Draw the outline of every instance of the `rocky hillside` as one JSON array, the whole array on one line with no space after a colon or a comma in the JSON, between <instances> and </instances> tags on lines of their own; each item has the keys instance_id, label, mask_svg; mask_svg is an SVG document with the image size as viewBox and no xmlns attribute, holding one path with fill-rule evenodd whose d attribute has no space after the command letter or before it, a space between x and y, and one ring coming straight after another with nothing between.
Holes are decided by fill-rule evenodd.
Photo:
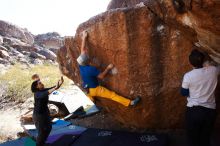
<instances>
[{"instance_id":1,"label":"rocky hillside","mask_svg":"<svg viewBox=\"0 0 220 146\"><path fill-rule=\"evenodd\" d=\"M215 60L220 63L220 20L220 2L216 0L144 0L112 0L108 7L108 11L92 18L86 22L81 24L77 30L75 37L65 39L65 46L60 49L58 53L58 59L62 72L71 79L80 84L79 70L76 62L79 52L81 41L81 32L87 30L89 33L88 43L93 61L98 64L102 68L110 63L114 63L117 74L111 75L101 83L107 87L126 97L134 97L138 95L142 96L142 102L135 108L126 108L114 102L101 99L100 104L112 114L114 118L128 127L147 128L180 128L184 127L184 118L186 99L179 94L182 78L185 72L189 71L191 67L188 61L188 56L193 46L197 46L201 50L206 51ZM220 119L219 117L217 124L219 126ZM219 93L220 86L217 90Z\"/></svg>"},{"instance_id":2,"label":"rocky hillside","mask_svg":"<svg viewBox=\"0 0 220 146\"><path fill-rule=\"evenodd\" d=\"M60 48L63 44L63 39L58 33L54 32L50 33L42 34L35 36L32 34L26 29L21 28L17 26L4 21L0 21L0 63L1 67L14 64L18 62L28 64L41 64L45 62L45 61L49 62L53 62L56 61L56 55L58 48Z\"/></svg>"}]
</instances>

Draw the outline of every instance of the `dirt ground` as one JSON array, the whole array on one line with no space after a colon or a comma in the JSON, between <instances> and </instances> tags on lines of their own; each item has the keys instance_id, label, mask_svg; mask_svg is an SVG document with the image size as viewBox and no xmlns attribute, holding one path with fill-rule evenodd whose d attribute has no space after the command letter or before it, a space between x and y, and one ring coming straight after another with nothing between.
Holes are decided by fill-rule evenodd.
<instances>
[{"instance_id":1,"label":"dirt ground","mask_svg":"<svg viewBox=\"0 0 220 146\"><path fill-rule=\"evenodd\" d=\"M2 108L0 111L0 130L0 143L1 143L8 140L16 139L17 137L17 133L23 131L20 121L20 117L24 111L21 109L17 108L17 106L15 107L12 106L12 108Z\"/></svg>"},{"instance_id":2,"label":"dirt ground","mask_svg":"<svg viewBox=\"0 0 220 146\"><path fill-rule=\"evenodd\" d=\"M89 128L107 129L114 130L122 130L126 131L126 127L121 124L118 122L112 119L114 118L104 110L101 111L101 112L91 116L82 118L75 119L69 120L75 125L77 125Z\"/></svg>"}]
</instances>

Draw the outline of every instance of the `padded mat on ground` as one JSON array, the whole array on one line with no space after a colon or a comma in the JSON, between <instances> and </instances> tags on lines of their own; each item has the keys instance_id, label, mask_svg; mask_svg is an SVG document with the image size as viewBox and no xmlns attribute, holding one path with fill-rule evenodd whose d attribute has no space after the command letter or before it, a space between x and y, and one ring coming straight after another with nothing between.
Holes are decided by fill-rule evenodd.
<instances>
[{"instance_id":1,"label":"padded mat on ground","mask_svg":"<svg viewBox=\"0 0 220 146\"><path fill-rule=\"evenodd\" d=\"M76 112L71 113L65 117L64 116L64 120L69 120L75 118L80 118L90 116L95 114L99 112L100 112L100 108L99 108L95 105L91 105L93 106L88 106L87 109L85 109L82 107L83 108L80 112L80 110L78 111L74 111Z\"/></svg>"},{"instance_id":2,"label":"padded mat on ground","mask_svg":"<svg viewBox=\"0 0 220 146\"><path fill-rule=\"evenodd\" d=\"M14 140L10 141L0 144L0 146L36 146L35 142L30 138L26 137L25 138L21 138Z\"/></svg>"},{"instance_id":3,"label":"padded mat on ground","mask_svg":"<svg viewBox=\"0 0 220 146\"><path fill-rule=\"evenodd\" d=\"M57 120L53 122L52 127L52 131L50 132L53 132L54 131L70 125L73 123L67 121L61 120ZM33 125L23 125L23 126L25 130L26 132L27 130L27 133L31 136L36 138L37 136L37 131L35 126Z\"/></svg>"},{"instance_id":4,"label":"padded mat on ground","mask_svg":"<svg viewBox=\"0 0 220 146\"><path fill-rule=\"evenodd\" d=\"M89 107L94 105L94 104L85 94L78 86L74 85L71 90L72 90L72 92L68 92L54 91L49 97L49 101L57 102L61 103L65 103L64 104L69 112L69 113L73 113L74 112L81 106L83 106L84 109L87 109Z\"/></svg>"},{"instance_id":5,"label":"padded mat on ground","mask_svg":"<svg viewBox=\"0 0 220 146\"><path fill-rule=\"evenodd\" d=\"M80 137L71 145L74 146L137 146L168 146L168 139L166 135L164 134L145 133L139 134L141 133L133 133L127 132L113 131L97 129L87 129L86 131L82 133Z\"/></svg>"},{"instance_id":6,"label":"padded mat on ground","mask_svg":"<svg viewBox=\"0 0 220 146\"><path fill-rule=\"evenodd\" d=\"M65 134L61 136L55 140L50 142L51 143L47 143L46 146L69 146L77 139L78 135L66 134Z\"/></svg>"},{"instance_id":7,"label":"padded mat on ground","mask_svg":"<svg viewBox=\"0 0 220 146\"><path fill-rule=\"evenodd\" d=\"M75 138L75 136L78 136L86 130L87 128L82 127L73 125L69 125L69 126L64 127L57 130L52 131L49 136L47 140L47 143L54 143L52 142L56 141L62 137L64 137L66 135L72 135L72 138Z\"/></svg>"}]
</instances>

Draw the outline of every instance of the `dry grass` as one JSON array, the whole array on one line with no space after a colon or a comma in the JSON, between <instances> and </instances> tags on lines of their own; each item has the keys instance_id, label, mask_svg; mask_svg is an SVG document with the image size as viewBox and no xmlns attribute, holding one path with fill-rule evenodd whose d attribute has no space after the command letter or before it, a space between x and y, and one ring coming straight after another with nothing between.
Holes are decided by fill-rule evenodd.
<instances>
[{"instance_id":1,"label":"dry grass","mask_svg":"<svg viewBox=\"0 0 220 146\"><path fill-rule=\"evenodd\" d=\"M45 85L45 87L50 87L56 85L57 82L61 75L58 66L49 64L45 65L37 65L33 67L29 67L19 64L17 64L12 67L4 74L0 76L0 81L2 90L4 86L5 94L7 94L0 98L6 99L11 101L15 101L22 102L33 95L30 89L32 81L31 76L36 73L40 75L41 80ZM63 88L64 88L70 84L71 80L68 79L64 77L65 82L64 83ZM0 99L0 103L1 101L3 99Z\"/></svg>"}]
</instances>

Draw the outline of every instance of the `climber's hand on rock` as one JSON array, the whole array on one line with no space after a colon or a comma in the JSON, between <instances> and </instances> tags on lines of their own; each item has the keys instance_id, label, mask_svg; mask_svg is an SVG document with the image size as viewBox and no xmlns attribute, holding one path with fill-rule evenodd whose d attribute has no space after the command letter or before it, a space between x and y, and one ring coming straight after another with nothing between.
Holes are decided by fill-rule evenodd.
<instances>
[{"instance_id":1,"label":"climber's hand on rock","mask_svg":"<svg viewBox=\"0 0 220 146\"><path fill-rule=\"evenodd\" d=\"M82 38L84 38L84 39L88 37L88 32L86 30L82 32Z\"/></svg>"},{"instance_id":2,"label":"climber's hand on rock","mask_svg":"<svg viewBox=\"0 0 220 146\"><path fill-rule=\"evenodd\" d=\"M106 67L110 70L115 66L112 64L110 64Z\"/></svg>"}]
</instances>

